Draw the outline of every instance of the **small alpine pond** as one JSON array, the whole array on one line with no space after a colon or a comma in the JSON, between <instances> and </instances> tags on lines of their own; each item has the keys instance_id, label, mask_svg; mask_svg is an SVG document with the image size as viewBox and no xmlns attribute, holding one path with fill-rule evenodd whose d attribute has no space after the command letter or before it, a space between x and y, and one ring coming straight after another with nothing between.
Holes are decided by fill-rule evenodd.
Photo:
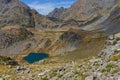
<instances>
[{"instance_id":1,"label":"small alpine pond","mask_svg":"<svg viewBox=\"0 0 120 80\"><path fill-rule=\"evenodd\" d=\"M46 58L50 56L49 55L44 53L32 53L34 52L31 53L23 58L24 60L31 64L38 61Z\"/></svg>"}]
</instances>

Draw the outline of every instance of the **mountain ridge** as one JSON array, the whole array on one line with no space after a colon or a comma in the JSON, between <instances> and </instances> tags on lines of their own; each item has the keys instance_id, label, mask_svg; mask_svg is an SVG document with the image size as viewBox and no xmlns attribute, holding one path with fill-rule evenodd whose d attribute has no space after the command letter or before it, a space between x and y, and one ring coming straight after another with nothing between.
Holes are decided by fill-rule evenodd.
<instances>
[{"instance_id":1,"label":"mountain ridge","mask_svg":"<svg viewBox=\"0 0 120 80\"><path fill-rule=\"evenodd\" d=\"M119 23L119 10L120 0L92 0L88 1L90 0L85 1L87 0L78 0L69 8L68 8L64 11L59 14L62 14L55 17L62 20L63 20L63 22L61 26L60 24L60 28L68 28L68 29L72 27L73 28L81 29L90 31L99 29L104 31L106 33L110 34L115 33L120 31L119 26L120 28ZM54 11L50 13L54 14L56 12ZM76 21L72 24L72 22L70 20ZM114 19L114 23L110 23L113 21ZM115 17L116 19L118 21L115 21ZM66 22L69 21L69 23ZM52 16L54 17L56 16ZM115 23L116 22L118 23ZM113 25L110 25L111 24ZM119 25L116 25L117 24ZM115 26L117 27L114 27Z\"/></svg>"},{"instance_id":2,"label":"mountain ridge","mask_svg":"<svg viewBox=\"0 0 120 80\"><path fill-rule=\"evenodd\" d=\"M55 26L56 24L56 23L52 21L48 18L47 17L40 14L36 11L31 9L27 5L22 2L18 0L0 0L1 4L0 2L1 7L0 5L0 12L1 10L0 15L0 27L8 26L19 25L26 27L30 27L35 28L36 26L39 27L47 27L48 25L51 26ZM41 21L42 20L44 21Z\"/></svg>"},{"instance_id":3,"label":"mountain ridge","mask_svg":"<svg viewBox=\"0 0 120 80\"><path fill-rule=\"evenodd\" d=\"M91 1L83 0L77 0L76 2L71 5L71 7L66 9L67 10L63 12L59 18L67 20L70 19L82 20L83 17L84 18L85 18L87 19L83 19L84 20L88 19L87 18L87 17L88 17L92 14L97 14L100 12L97 12L104 9L102 8L107 9L111 7L115 4L117 0L107 0L109 1L101 0L96 0L98 1L94 0L89 0Z\"/></svg>"}]
</instances>

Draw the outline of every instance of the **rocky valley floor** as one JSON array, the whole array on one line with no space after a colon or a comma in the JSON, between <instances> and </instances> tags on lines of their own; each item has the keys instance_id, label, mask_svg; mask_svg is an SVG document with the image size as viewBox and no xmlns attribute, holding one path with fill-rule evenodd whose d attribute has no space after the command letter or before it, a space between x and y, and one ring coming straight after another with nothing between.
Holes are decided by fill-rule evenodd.
<instances>
[{"instance_id":1,"label":"rocky valley floor","mask_svg":"<svg viewBox=\"0 0 120 80\"><path fill-rule=\"evenodd\" d=\"M116 34L115 37L115 39L112 39L111 36L105 41L104 47L96 57L91 57L93 56L83 59L70 60L68 61L64 59L66 61L60 60L59 61L60 57L62 59L59 54L59 57L55 56L42 60L33 64L29 64L23 60L21 60L23 56L27 55L28 54L27 51L26 52L27 54L25 54L14 57L15 60L18 60L19 65L13 66L8 65L4 64L5 65L0 65L1 69L0 70L0 74L1 80L118 80L120 77L120 34ZM28 51L29 53L29 48ZM94 54L94 51L93 52Z\"/></svg>"}]
</instances>

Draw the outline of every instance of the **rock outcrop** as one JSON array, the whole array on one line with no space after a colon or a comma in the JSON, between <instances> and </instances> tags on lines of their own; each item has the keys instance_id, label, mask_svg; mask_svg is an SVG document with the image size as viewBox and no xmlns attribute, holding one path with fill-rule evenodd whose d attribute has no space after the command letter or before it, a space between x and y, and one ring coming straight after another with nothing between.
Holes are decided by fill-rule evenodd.
<instances>
[{"instance_id":1,"label":"rock outcrop","mask_svg":"<svg viewBox=\"0 0 120 80\"><path fill-rule=\"evenodd\" d=\"M103 41L105 40L101 38L105 38L99 35L101 34L101 33L94 31L96 32L92 31L79 30L75 29L68 29L70 30L66 31L62 34L60 36L54 43L55 44L53 44L49 47L45 49L48 49L49 53L53 54L54 53L60 53L61 54L69 51L73 51L77 49L81 48L81 46L85 46L84 47L88 45L88 44L91 45L92 45L93 41L96 41L97 42L97 39L100 39L98 42L101 41L105 42ZM94 46L96 44L95 42ZM102 46L102 43L101 44Z\"/></svg>"},{"instance_id":2,"label":"rock outcrop","mask_svg":"<svg viewBox=\"0 0 120 80\"><path fill-rule=\"evenodd\" d=\"M26 29L19 26L7 26L1 29L3 30L0 30L0 49L1 49L9 47L15 43L20 41L24 40L33 35L30 31L26 30Z\"/></svg>"},{"instance_id":3,"label":"rock outcrop","mask_svg":"<svg viewBox=\"0 0 120 80\"><path fill-rule=\"evenodd\" d=\"M9 57L4 56L0 56L0 64L7 65L15 66L18 65L17 61L14 60Z\"/></svg>"},{"instance_id":4,"label":"rock outcrop","mask_svg":"<svg viewBox=\"0 0 120 80\"><path fill-rule=\"evenodd\" d=\"M48 17L59 18L61 14L67 10L66 8L62 7L60 8L56 8L51 12L47 15Z\"/></svg>"}]
</instances>

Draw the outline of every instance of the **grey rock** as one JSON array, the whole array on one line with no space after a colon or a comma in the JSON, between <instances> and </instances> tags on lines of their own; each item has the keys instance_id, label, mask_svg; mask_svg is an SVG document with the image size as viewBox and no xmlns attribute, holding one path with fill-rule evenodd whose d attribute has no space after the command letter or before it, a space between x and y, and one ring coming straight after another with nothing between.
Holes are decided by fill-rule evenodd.
<instances>
[{"instance_id":1,"label":"grey rock","mask_svg":"<svg viewBox=\"0 0 120 80\"><path fill-rule=\"evenodd\" d=\"M89 76L84 79L86 80L95 80L94 77L95 76Z\"/></svg>"},{"instance_id":2,"label":"grey rock","mask_svg":"<svg viewBox=\"0 0 120 80\"><path fill-rule=\"evenodd\" d=\"M115 39L115 35L110 35L109 38L109 40L114 40Z\"/></svg>"},{"instance_id":3,"label":"grey rock","mask_svg":"<svg viewBox=\"0 0 120 80\"><path fill-rule=\"evenodd\" d=\"M0 78L0 80L5 80L5 78Z\"/></svg>"},{"instance_id":4,"label":"grey rock","mask_svg":"<svg viewBox=\"0 0 120 80\"><path fill-rule=\"evenodd\" d=\"M46 16L54 18L59 18L61 14L67 10L68 9L66 9L63 7L59 8L56 8Z\"/></svg>"}]
</instances>

